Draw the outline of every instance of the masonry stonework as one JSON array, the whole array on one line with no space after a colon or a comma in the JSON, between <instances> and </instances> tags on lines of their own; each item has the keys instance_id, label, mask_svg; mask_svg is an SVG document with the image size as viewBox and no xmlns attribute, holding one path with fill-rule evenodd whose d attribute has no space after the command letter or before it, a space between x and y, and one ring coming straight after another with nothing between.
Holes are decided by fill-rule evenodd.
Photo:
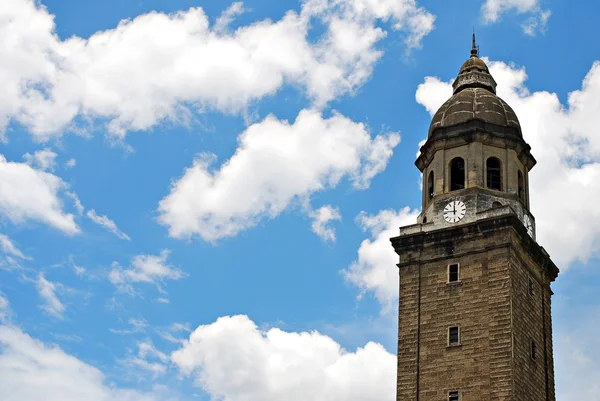
<instances>
[{"instance_id":1,"label":"masonry stonework","mask_svg":"<svg viewBox=\"0 0 600 401\"><path fill-rule=\"evenodd\" d=\"M432 198L426 184L423 191L423 210L415 225L400 228L400 235L390 240L399 258L399 310L397 401L422 401L449 400L449 393L459 391L460 401L508 400L539 401L555 401L551 316L551 283L558 276L558 270L546 252L535 240L535 224L529 208L528 172L536 164L529 147L523 139L517 117L509 106L495 95L495 82L473 45L470 59L464 64L454 85L455 93L434 116L428 137L416 162L425 179L434 171L434 192ZM486 161L490 156L501 161L502 190L488 189ZM452 174L450 165L453 158L464 159L464 188L451 191ZM450 264L459 264L459 281L449 283L448 268ZM459 344L449 344L449 327L460 327ZM523 178L523 195L519 195L519 172Z\"/></svg>"}]
</instances>

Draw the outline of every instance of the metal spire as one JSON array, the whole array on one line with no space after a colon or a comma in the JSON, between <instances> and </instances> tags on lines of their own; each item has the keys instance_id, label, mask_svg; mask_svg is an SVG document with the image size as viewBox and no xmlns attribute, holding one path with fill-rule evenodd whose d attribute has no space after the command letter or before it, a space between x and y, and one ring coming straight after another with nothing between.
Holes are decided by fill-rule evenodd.
<instances>
[{"instance_id":1,"label":"metal spire","mask_svg":"<svg viewBox=\"0 0 600 401\"><path fill-rule=\"evenodd\" d=\"M476 40L475 33L473 33L472 38L472 42L471 57L479 57L479 49L477 45L476 44Z\"/></svg>"}]
</instances>

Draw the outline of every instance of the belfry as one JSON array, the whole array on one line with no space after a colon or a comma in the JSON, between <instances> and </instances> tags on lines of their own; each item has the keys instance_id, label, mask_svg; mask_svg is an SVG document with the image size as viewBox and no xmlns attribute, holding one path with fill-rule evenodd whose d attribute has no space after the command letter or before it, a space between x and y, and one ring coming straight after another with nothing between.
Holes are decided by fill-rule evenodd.
<instances>
[{"instance_id":1,"label":"belfry","mask_svg":"<svg viewBox=\"0 0 600 401\"><path fill-rule=\"evenodd\" d=\"M535 239L535 220L530 211L529 173L536 163L525 140L516 114L508 104L496 95L496 83L484 61L479 58L474 34L471 55L463 64L453 85L453 94L440 108L432 119L427 138L415 163L423 175L422 211L416 224L400 228L400 235L390 240L399 258L399 311L397 401L485 401L492 400L555 401L551 317L551 285L560 271Z\"/></svg>"}]
</instances>

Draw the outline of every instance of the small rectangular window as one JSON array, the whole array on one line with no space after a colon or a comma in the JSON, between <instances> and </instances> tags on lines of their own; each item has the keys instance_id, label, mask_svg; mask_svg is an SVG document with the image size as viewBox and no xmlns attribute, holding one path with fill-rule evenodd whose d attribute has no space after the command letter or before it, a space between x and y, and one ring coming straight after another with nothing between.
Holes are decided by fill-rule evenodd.
<instances>
[{"instance_id":1,"label":"small rectangular window","mask_svg":"<svg viewBox=\"0 0 600 401\"><path fill-rule=\"evenodd\" d=\"M459 392L457 391L450 391L448 395L448 401L459 401Z\"/></svg>"},{"instance_id":2,"label":"small rectangular window","mask_svg":"<svg viewBox=\"0 0 600 401\"><path fill-rule=\"evenodd\" d=\"M533 296L534 294L534 284L532 279L530 278L529 277L528 284L528 291L530 296Z\"/></svg>"},{"instance_id":3,"label":"small rectangular window","mask_svg":"<svg viewBox=\"0 0 600 401\"><path fill-rule=\"evenodd\" d=\"M458 282L459 280L459 264L451 264L449 265L448 266L448 281L449 283Z\"/></svg>"},{"instance_id":4,"label":"small rectangular window","mask_svg":"<svg viewBox=\"0 0 600 401\"><path fill-rule=\"evenodd\" d=\"M454 327L450 327L448 330L448 342L449 346L461 345L460 344L460 332L459 327L455 326Z\"/></svg>"},{"instance_id":5,"label":"small rectangular window","mask_svg":"<svg viewBox=\"0 0 600 401\"><path fill-rule=\"evenodd\" d=\"M537 349L536 344L534 340L531 340L531 357L534 361L537 357Z\"/></svg>"}]
</instances>

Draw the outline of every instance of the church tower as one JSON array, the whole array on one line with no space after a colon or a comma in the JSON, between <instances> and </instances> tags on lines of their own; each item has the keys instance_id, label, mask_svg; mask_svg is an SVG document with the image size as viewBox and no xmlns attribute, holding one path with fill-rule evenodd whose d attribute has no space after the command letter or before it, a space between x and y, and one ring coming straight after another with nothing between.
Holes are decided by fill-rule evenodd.
<instances>
[{"instance_id":1,"label":"church tower","mask_svg":"<svg viewBox=\"0 0 600 401\"><path fill-rule=\"evenodd\" d=\"M537 163L523 137L517 116L510 106L496 95L496 83L484 61L480 60L474 37L470 58L463 64L453 86L453 95L441 107L432 119L427 138L415 163L423 175L422 211L416 224L400 228L400 235L390 240L399 258L398 266L400 282L397 401L555 401L550 302L552 293L550 286L558 274L558 269L544 249L535 241L535 218L530 212L529 172Z\"/></svg>"}]
</instances>

